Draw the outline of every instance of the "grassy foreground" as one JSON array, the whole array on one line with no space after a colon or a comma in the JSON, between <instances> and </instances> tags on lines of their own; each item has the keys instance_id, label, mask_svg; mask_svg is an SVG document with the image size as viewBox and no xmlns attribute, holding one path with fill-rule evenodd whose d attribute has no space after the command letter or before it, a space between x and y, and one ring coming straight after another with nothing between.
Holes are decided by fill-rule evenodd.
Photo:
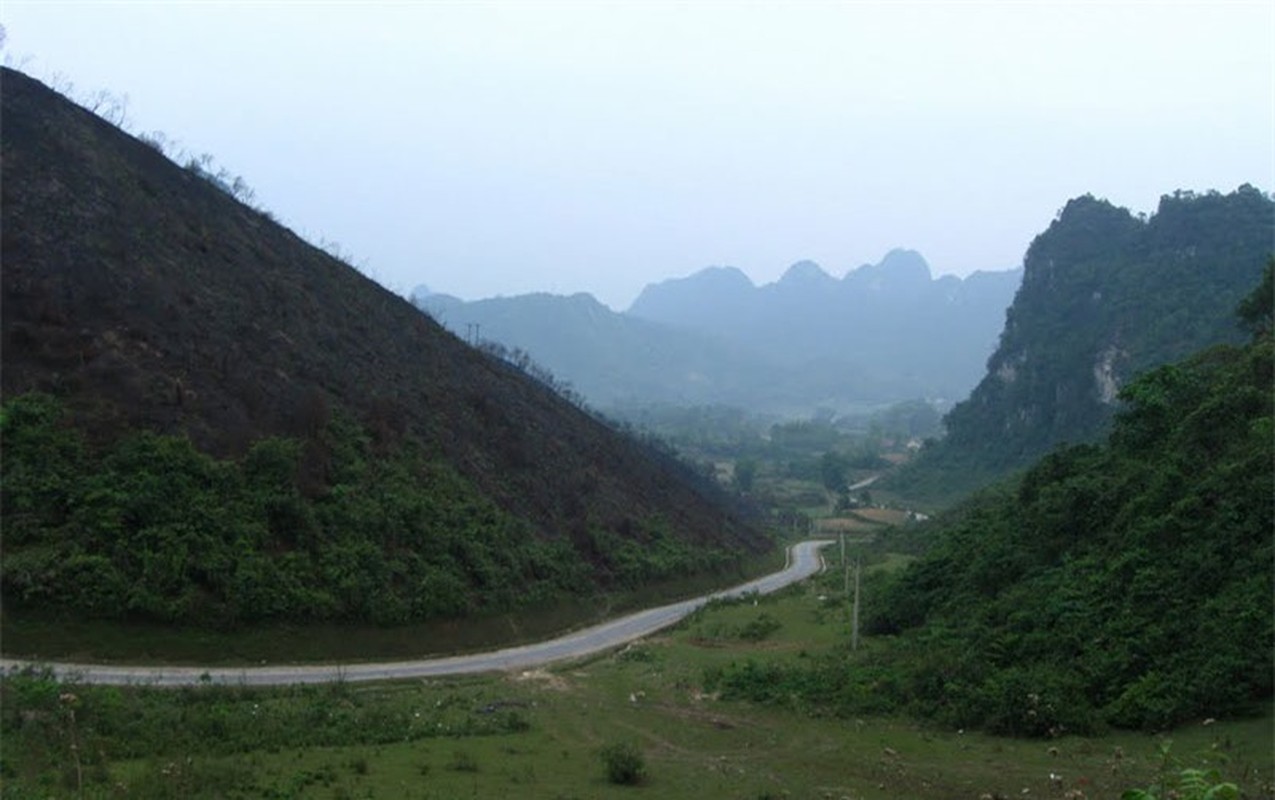
<instances>
[{"instance_id":1,"label":"grassy foreground","mask_svg":"<svg viewBox=\"0 0 1275 800\"><path fill-rule=\"evenodd\" d=\"M600 658L548 670L441 681L260 690L210 687L165 691L51 684L36 677L5 679L1 704L3 797L93 797L540 798L681 797L710 798L895 798L1064 797L1107 798L1152 782L1165 766L1161 737L1123 732L1097 738L1013 740L929 728L911 721L891 718L840 719L722 700L702 692L704 671L747 658L759 661L803 659L844 637L846 614L835 598L836 577L830 576L772 597L710 607L665 634ZM1214 763L1251 798L1272 797L1272 719L1190 725L1172 733L1171 757L1188 766ZM642 763L642 778L635 787L610 783L600 753L613 745L627 745Z\"/></svg>"}]
</instances>

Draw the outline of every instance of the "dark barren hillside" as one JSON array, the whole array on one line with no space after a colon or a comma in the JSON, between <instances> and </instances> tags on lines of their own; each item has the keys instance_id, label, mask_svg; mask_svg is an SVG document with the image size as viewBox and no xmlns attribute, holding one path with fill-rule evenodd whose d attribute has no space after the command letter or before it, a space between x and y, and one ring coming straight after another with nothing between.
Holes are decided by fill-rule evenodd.
<instances>
[{"instance_id":1,"label":"dark barren hillside","mask_svg":"<svg viewBox=\"0 0 1275 800\"><path fill-rule=\"evenodd\" d=\"M511 605L548 590L584 591L599 584L650 579L723 565L738 554L766 550L768 540L668 459L624 438L516 371L471 349L407 303L188 170L21 74L3 71L2 258L6 613L34 606L185 620L196 606L235 611L232 618L308 615L396 620L487 606L484 594L498 579ZM194 448L180 459L192 476L152 510L133 508L123 487L148 485L128 471L129 453L180 451L187 437ZM249 562L270 582L300 581L322 601L260 608L238 590ZM232 481L226 465L260 463L266 437L283 437L284 467L269 499L258 498L247 467ZM75 595L69 562L124 590L93 605ZM442 574L464 601L420 605L413 594ZM525 562L480 540L498 529L508 542L544 545ZM124 589L172 561L148 600ZM404 495L393 502L377 499L391 462ZM208 526L186 517L185 499L209 504ZM80 510L110 495L125 505L86 518ZM138 568L127 552L149 546L166 556ZM377 573L330 587L363 558ZM161 447L138 432L177 437ZM61 452L83 475L47 456ZM388 594L374 603L356 587ZM217 517L228 505L240 510L233 519ZM352 510L352 498L381 505ZM62 442L51 452L28 442ZM345 550L324 550L339 539Z\"/></svg>"}]
</instances>

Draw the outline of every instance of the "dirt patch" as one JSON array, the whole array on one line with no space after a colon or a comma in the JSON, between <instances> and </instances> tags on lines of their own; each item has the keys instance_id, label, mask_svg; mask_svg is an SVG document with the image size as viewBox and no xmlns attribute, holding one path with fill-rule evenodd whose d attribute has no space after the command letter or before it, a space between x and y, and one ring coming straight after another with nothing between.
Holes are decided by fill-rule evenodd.
<instances>
[{"instance_id":1,"label":"dirt patch","mask_svg":"<svg viewBox=\"0 0 1275 800\"><path fill-rule=\"evenodd\" d=\"M733 638L715 637L691 637L686 640L687 644L698 648L718 650L734 650L744 652L777 652L794 651L802 649L802 643L787 641L756 641Z\"/></svg>"},{"instance_id":2,"label":"dirt patch","mask_svg":"<svg viewBox=\"0 0 1275 800\"><path fill-rule=\"evenodd\" d=\"M871 533L881 528L881 524L863 519L848 517L839 517L837 518L828 518L817 520L817 531L824 534L833 533Z\"/></svg>"},{"instance_id":3,"label":"dirt patch","mask_svg":"<svg viewBox=\"0 0 1275 800\"><path fill-rule=\"evenodd\" d=\"M561 675L542 669L523 671L509 676L509 680L516 683L524 683L533 682L548 689L561 692L569 691L573 686Z\"/></svg>"},{"instance_id":4,"label":"dirt patch","mask_svg":"<svg viewBox=\"0 0 1275 800\"><path fill-rule=\"evenodd\" d=\"M890 525L902 525L908 521L908 512L896 509L882 508L864 508L853 511L853 516L863 518L873 522Z\"/></svg>"},{"instance_id":5,"label":"dirt patch","mask_svg":"<svg viewBox=\"0 0 1275 800\"><path fill-rule=\"evenodd\" d=\"M665 704L659 704L655 706L662 712L674 717L701 724L720 730L733 730L744 724L738 720L727 715L712 712L701 708L680 706ZM697 696L701 698L713 697L696 692L692 696L693 700Z\"/></svg>"}]
</instances>

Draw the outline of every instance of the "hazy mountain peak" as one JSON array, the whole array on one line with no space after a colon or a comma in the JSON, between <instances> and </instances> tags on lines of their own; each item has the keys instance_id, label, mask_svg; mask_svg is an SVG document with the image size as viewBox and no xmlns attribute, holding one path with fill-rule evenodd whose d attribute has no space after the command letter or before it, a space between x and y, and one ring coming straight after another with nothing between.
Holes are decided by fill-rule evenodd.
<instances>
[{"instance_id":1,"label":"hazy mountain peak","mask_svg":"<svg viewBox=\"0 0 1275 800\"><path fill-rule=\"evenodd\" d=\"M783 285L808 286L828 282L835 280L815 262L810 260L802 260L791 265L777 283Z\"/></svg>"},{"instance_id":2,"label":"hazy mountain peak","mask_svg":"<svg viewBox=\"0 0 1275 800\"><path fill-rule=\"evenodd\" d=\"M902 285L927 284L933 279L929 265L920 253L911 249L896 248L891 250L875 265L863 265L846 276L847 281L865 284L872 289L880 289L887 285Z\"/></svg>"},{"instance_id":3,"label":"hazy mountain peak","mask_svg":"<svg viewBox=\"0 0 1275 800\"><path fill-rule=\"evenodd\" d=\"M927 280L932 277L930 268L927 262L919 252L910 249L896 248L888 252L878 266L884 271L900 274L907 274L919 276L924 276Z\"/></svg>"},{"instance_id":4,"label":"hazy mountain peak","mask_svg":"<svg viewBox=\"0 0 1275 800\"><path fill-rule=\"evenodd\" d=\"M753 282L744 272L734 266L711 266L703 269L682 280L704 283L712 283L725 286L754 288Z\"/></svg>"},{"instance_id":5,"label":"hazy mountain peak","mask_svg":"<svg viewBox=\"0 0 1275 800\"><path fill-rule=\"evenodd\" d=\"M732 266L709 266L683 278L673 278L647 285L635 303L641 302L642 298L650 293L658 293L689 288L705 290L749 291L756 287L751 280L742 270Z\"/></svg>"},{"instance_id":6,"label":"hazy mountain peak","mask_svg":"<svg viewBox=\"0 0 1275 800\"><path fill-rule=\"evenodd\" d=\"M555 306L590 307L600 306L604 305L591 293L582 291L567 295L541 291L525 294L499 298L509 302L526 301L538 303L551 304Z\"/></svg>"},{"instance_id":7,"label":"hazy mountain peak","mask_svg":"<svg viewBox=\"0 0 1275 800\"><path fill-rule=\"evenodd\" d=\"M756 287L748 276L737 268L728 266L712 266L700 270L687 277L670 279L646 286L627 312L636 316L657 320L690 312L697 306L709 301L716 303L730 302L731 298L746 299Z\"/></svg>"}]
</instances>

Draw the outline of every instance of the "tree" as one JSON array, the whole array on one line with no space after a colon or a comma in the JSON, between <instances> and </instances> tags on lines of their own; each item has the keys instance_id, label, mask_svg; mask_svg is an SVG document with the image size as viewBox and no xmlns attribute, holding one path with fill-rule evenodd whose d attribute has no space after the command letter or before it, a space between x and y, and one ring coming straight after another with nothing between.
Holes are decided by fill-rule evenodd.
<instances>
[{"instance_id":1,"label":"tree","mask_svg":"<svg viewBox=\"0 0 1275 800\"><path fill-rule=\"evenodd\" d=\"M823 485L830 492L840 492L846 485L846 464L844 459L837 453L830 451L823 454L820 463L820 472Z\"/></svg>"},{"instance_id":2,"label":"tree","mask_svg":"<svg viewBox=\"0 0 1275 800\"><path fill-rule=\"evenodd\" d=\"M757 463L755 459L749 458L742 458L737 461L734 466L734 484L738 491L745 494L751 492L754 484L757 468Z\"/></svg>"},{"instance_id":3,"label":"tree","mask_svg":"<svg viewBox=\"0 0 1275 800\"><path fill-rule=\"evenodd\" d=\"M1271 332L1275 299L1275 284L1273 284L1273 272L1275 272L1275 256L1269 256L1260 284L1256 289L1241 301L1236 311L1244 327L1256 337Z\"/></svg>"}]
</instances>

